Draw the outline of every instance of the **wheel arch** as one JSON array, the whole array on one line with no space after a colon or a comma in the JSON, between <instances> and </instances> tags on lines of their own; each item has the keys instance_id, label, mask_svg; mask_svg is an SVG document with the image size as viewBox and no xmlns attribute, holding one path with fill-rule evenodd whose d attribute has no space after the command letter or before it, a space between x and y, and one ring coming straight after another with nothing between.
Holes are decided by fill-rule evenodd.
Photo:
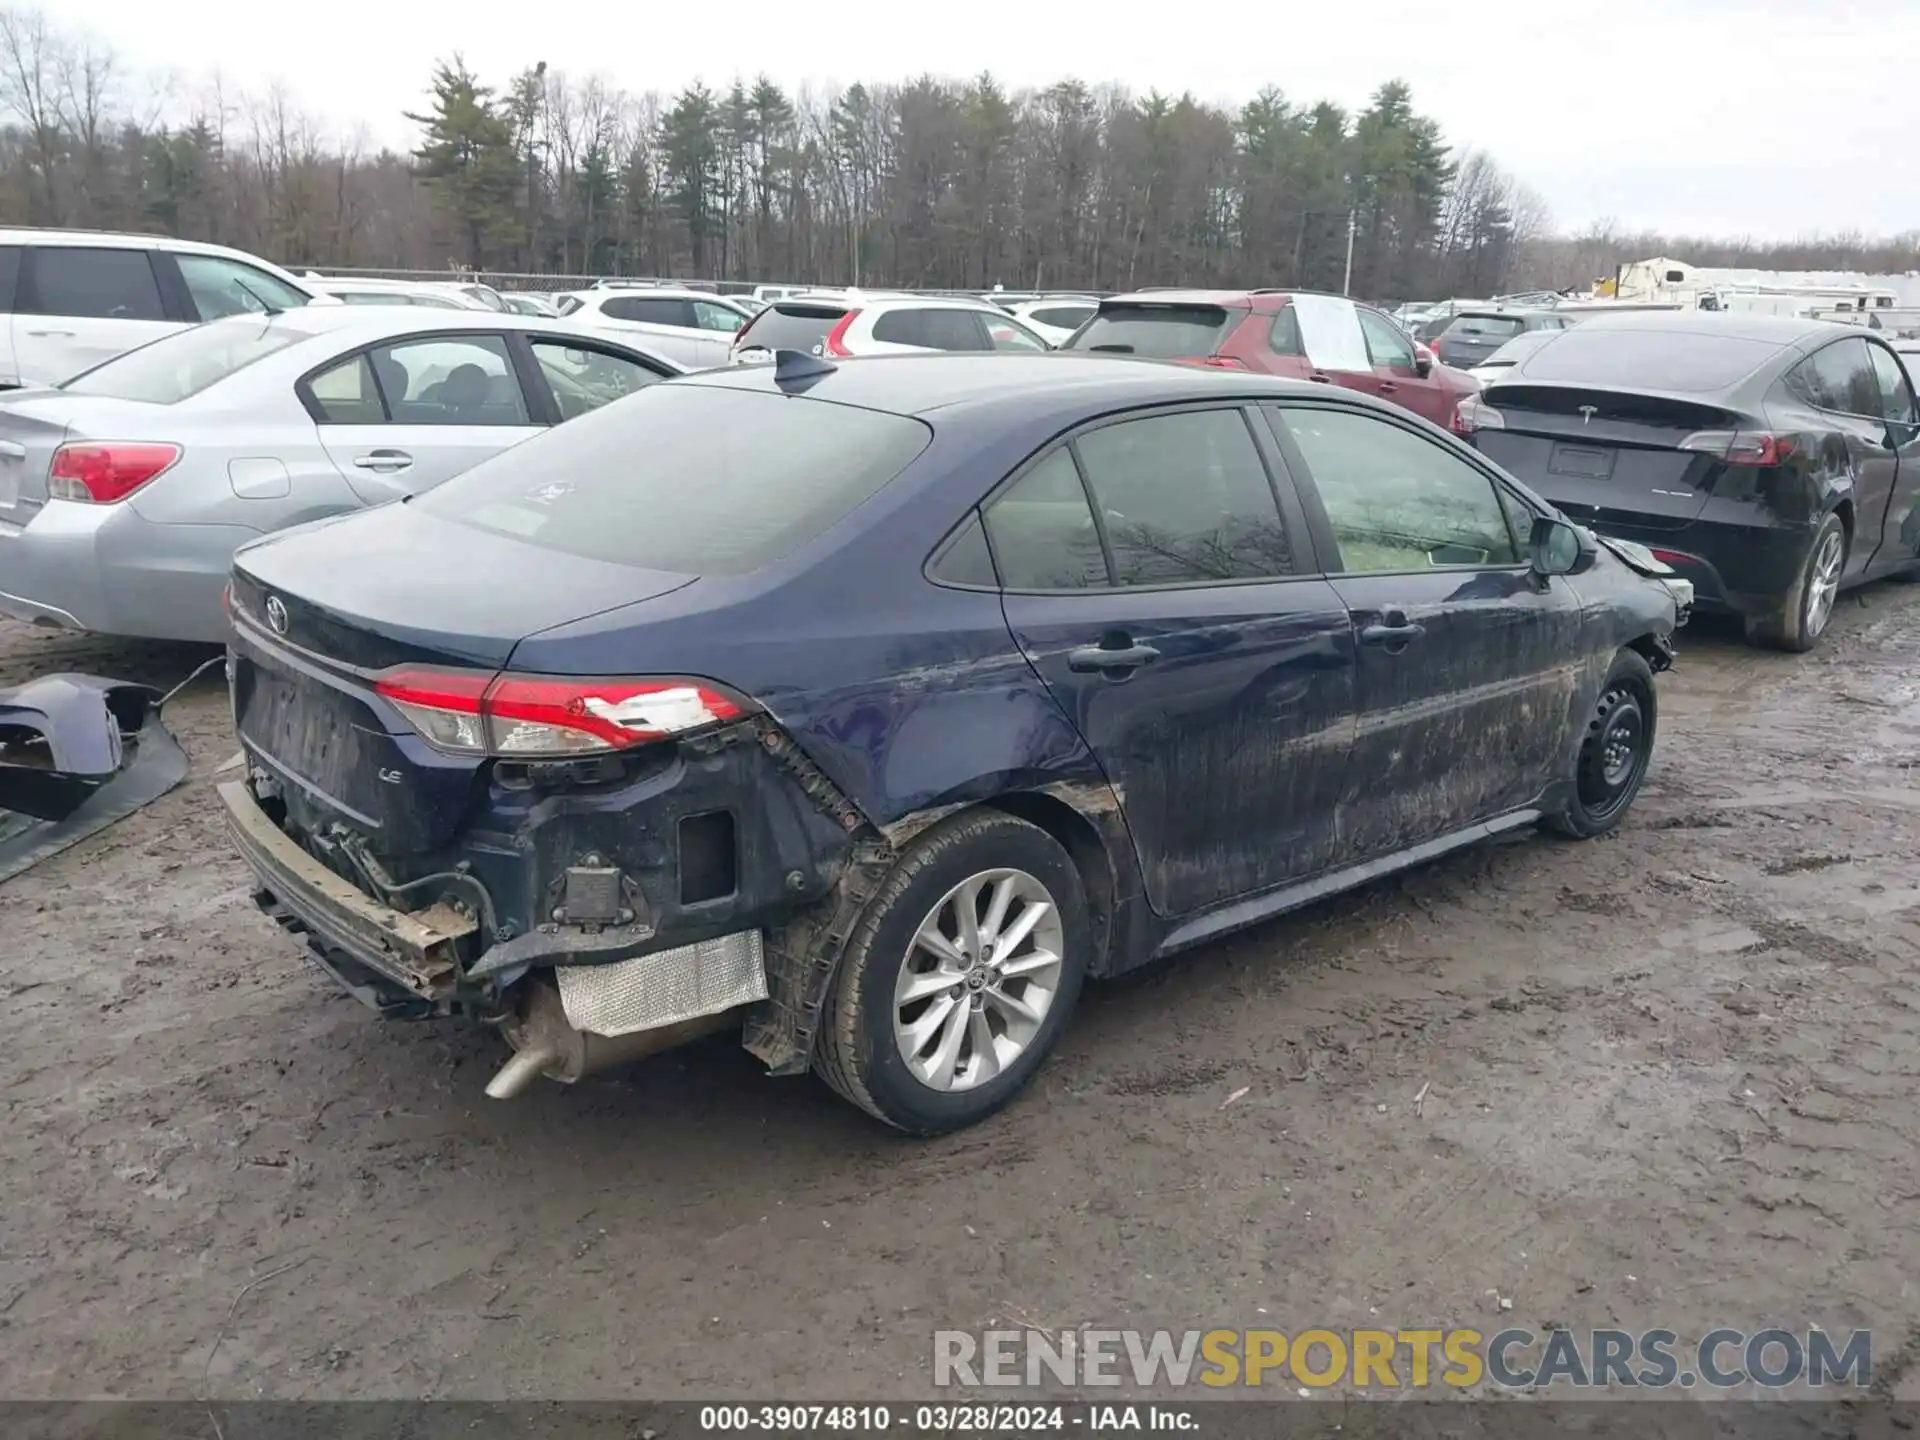
<instances>
[{"instance_id":1,"label":"wheel arch","mask_svg":"<svg viewBox=\"0 0 1920 1440\"><path fill-rule=\"evenodd\" d=\"M1058 794L1042 791L1013 791L992 797L977 807L997 810L1042 829L1065 849L1079 873L1093 926L1093 954L1089 957L1088 972L1099 976L1111 969L1119 889L1108 836L1084 813Z\"/></svg>"}]
</instances>

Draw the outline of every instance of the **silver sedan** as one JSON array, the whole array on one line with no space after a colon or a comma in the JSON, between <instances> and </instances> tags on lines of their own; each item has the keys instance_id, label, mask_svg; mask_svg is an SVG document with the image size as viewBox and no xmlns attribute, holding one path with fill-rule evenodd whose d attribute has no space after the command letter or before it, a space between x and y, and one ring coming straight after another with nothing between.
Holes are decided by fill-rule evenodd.
<instances>
[{"instance_id":1,"label":"silver sedan","mask_svg":"<svg viewBox=\"0 0 1920 1440\"><path fill-rule=\"evenodd\" d=\"M319 306L218 320L166 336L52 388L13 392L0 402L0 613L34 624L115 635L218 642L227 635L220 597L235 548L258 535L418 493L545 429L684 370L670 360L559 320L477 311Z\"/></svg>"}]
</instances>

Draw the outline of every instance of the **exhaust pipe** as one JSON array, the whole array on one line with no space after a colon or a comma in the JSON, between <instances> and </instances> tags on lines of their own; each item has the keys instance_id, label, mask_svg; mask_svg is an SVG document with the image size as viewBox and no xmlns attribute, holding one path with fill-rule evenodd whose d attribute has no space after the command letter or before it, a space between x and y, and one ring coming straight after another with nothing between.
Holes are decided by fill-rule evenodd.
<instances>
[{"instance_id":1,"label":"exhaust pipe","mask_svg":"<svg viewBox=\"0 0 1920 1440\"><path fill-rule=\"evenodd\" d=\"M541 1076L569 1084L590 1075L743 1023L741 1006L667 1026L611 1037L581 1030L569 1023L557 987L548 980L528 980L522 987L522 1000L516 1013L502 1028L515 1052L485 1086L488 1098L505 1100L519 1096Z\"/></svg>"}]
</instances>

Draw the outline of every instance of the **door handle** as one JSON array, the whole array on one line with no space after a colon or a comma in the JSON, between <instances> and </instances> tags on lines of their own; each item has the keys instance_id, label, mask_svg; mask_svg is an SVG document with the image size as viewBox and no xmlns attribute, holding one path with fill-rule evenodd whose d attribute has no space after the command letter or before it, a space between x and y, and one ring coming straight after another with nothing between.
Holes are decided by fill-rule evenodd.
<instances>
[{"instance_id":1,"label":"door handle","mask_svg":"<svg viewBox=\"0 0 1920 1440\"><path fill-rule=\"evenodd\" d=\"M1307 379L1316 383L1329 384L1335 383L1333 377L1321 371L1316 370L1309 373Z\"/></svg>"},{"instance_id":2,"label":"door handle","mask_svg":"<svg viewBox=\"0 0 1920 1440\"><path fill-rule=\"evenodd\" d=\"M1379 389L1381 393L1386 394L1397 393L1398 386L1394 381L1382 380L1379 385Z\"/></svg>"},{"instance_id":3,"label":"door handle","mask_svg":"<svg viewBox=\"0 0 1920 1440\"><path fill-rule=\"evenodd\" d=\"M26 333L32 338L73 338L75 333L71 330L57 329L44 329L40 330L30 330Z\"/></svg>"},{"instance_id":4,"label":"door handle","mask_svg":"<svg viewBox=\"0 0 1920 1440\"><path fill-rule=\"evenodd\" d=\"M1359 633L1360 643L1384 647L1390 651L1398 651L1414 640L1425 635L1425 626L1417 622L1409 622L1404 612L1397 609L1390 609L1382 613L1379 621L1363 626Z\"/></svg>"},{"instance_id":5,"label":"door handle","mask_svg":"<svg viewBox=\"0 0 1920 1440\"><path fill-rule=\"evenodd\" d=\"M0 441L0 456L12 459L24 459L26 455L26 450L23 444L10 441Z\"/></svg>"},{"instance_id":6,"label":"door handle","mask_svg":"<svg viewBox=\"0 0 1920 1440\"><path fill-rule=\"evenodd\" d=\"M1079 647L1069 652L1068 659L1069 669L1076 673L1100 673L1129 672L1158 658L1161 651L1149 645L1132 644L1122 647L1109 647L1100 645Z\"/></svg>"},{"instance_id":7,"label":"door handle","mask_svg":"<svg viewBox=\"0 0 1920 1440\"><path fill-rule=\"evenodd\" d=\"M405 452L391 449L380 449L355 457L352 462L355 467L380 473L391 473L409 468L413 462L413 457Z\"/></svg>"}]
</instances>

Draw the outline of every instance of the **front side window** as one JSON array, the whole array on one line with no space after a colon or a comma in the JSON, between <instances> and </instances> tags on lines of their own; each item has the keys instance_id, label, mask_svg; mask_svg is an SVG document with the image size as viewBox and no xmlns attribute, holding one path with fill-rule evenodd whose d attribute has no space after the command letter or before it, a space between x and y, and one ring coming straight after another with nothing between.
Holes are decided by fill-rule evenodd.
<instances>
[{"instance_id":1,"label":"front side window","mask_svg":"<svg viewBox=\"0 0 1920 1440\"><path fill-rule=\"evenodd\" d=\"M309 296L259 268L223 257L197 254L179 254L174 257L202 322L236 314L297 308L308 303Z\"/></svg>"},{"instance_id":2,"label":"front side window","mask_svg":"<svg viewBox=\"0 0 1920 1440\"><path fill-rule=\"evenodd\" d=\"M1882 415L1889 421L1912 425L1920 415L1909 379L1895 355L1882 345L1870 345L1872 362L1880 393Z\"/></svg>"},{"instance_id":3,"label":"front side window","mask_svg":"<svg viewBox=\"0 0 1920 1440\"><path fill-rule=\"evenodd\" d=\"M1340 554L1329 569L1342 573L1392 573L1451 566L1487 567L1518 564L1521 553L1493 479L1447 449L1382 417L1353 411L1299 407L1273 407L1272 412L1299 446L1325 510Z\"/></svg>"},{"instance_id":4,"label":"front side window","mask_svg":"<svg viewBox=\"0 0 1920 1440\"><path fill-rule=\"evenodd\" d=\"M32 251L34 303L26 313L66 317L160 321L167 318L149 255L146 249L41 245Z\"/></svg>"},{"instance_id":5,"label":"front side window","mask_svg":"<svg viewBox=\"0 0 1920 1440\"><path fill-rule=\"evenodd\" d=\"M1271 485L1242 413L1234 408L1160 415L1109 425L1082 435L1074 441L1094 500L1103 517L1118 585L1184 584L1289 575L1294 565Z\"/></svg>"},{"instance_id":6,"label":"front side window","mask_svg":"<svg viewBox=\"0 0 1920 1440\"><path fill-rule=\"evenodd\" d=\"M1071 590L1104 588L1111 584L1105 557L1088 498L1069 450L1061 446L1046 456L984 510L984 519L1001 583L1010 590Z\"/></svg>"},{"instance_id":7,"label":"front side window","mask_svg":"<svg viewBox=\"0 0 1920 1440\"><path fill-rule=\"evenodd\" d=\"M727 333L737 332L745 322L746 317L730 307L706 301L692 301L691 306L697 327L706 330Z\"/></svg>"},{"instance_id":8,"label":"front side window","mask_svg":"<svg viewBox=\"0 0 1920 1440\"><path fill-rule=\"evenodd\" d=\"M1359 312L1359 319L1371 360L1376 367L1387 367L1410 372L1415 369L1415 358L1410 344L1396 325L1377 313L1363 307Z\"/></svg>"},{"instance_id":9,"label":"front side window","mask_svg":"<svg viewBox=\"0 0 1920 1440\"><path fill-rule=\"evenodd\" d=\"M597 348L557 340L533 339L530 347L552 391L563 420L576 417L658 381L662 377L635 361Z\"/></svg>"},{"instance_id":10,"label":"front side window","mask_svg":"<svg viewBox=\"0 0 1920 1440\"><path fill-rule=\"evenodd\" d=\"M1044 351L1049 348L1044 342L1012 320L1005 320L989 315L982 315L981 320L985 327L989 343L992 349L998 352L1022 352L1031 353Z\"/></svg>"}]
</instances>

